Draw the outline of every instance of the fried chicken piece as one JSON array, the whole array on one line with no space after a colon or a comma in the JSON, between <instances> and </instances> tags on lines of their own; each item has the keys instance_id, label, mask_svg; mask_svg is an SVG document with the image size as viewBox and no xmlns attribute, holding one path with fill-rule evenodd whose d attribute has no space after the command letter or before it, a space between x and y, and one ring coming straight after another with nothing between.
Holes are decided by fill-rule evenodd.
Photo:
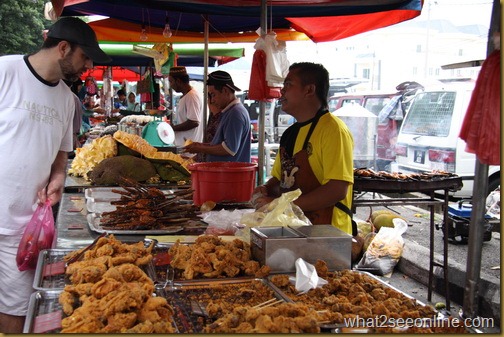
<instances>
[{"instance_id":1,"label":"fried chicken piece","mask_svg":"<svg viewBox=\"0 0 504 337\"><path fill-rule=\"evenodd\" d=\"M258 278L262 278L266 277L270 274L271 270L271 269L269 266L265 265L263 265L259 270L255 272L254 276Z\"/></svg>"},{"instance_id":2,"label":"fried chicken piece","mask_svg":"<svg viewBox=\"0 0 504 337\"><path fill-rule=\"evenodd\" d=\"M59 296L58 302L62 305L62 308L63 312L67 315L71 315L72 314L74 310L75 300L75 295L72 293L64 290Z\"/></svg>"},{"instance_id":3,"label":"fried chicken piece","mask_svg":"<svg viewBox=\"0 0 504 337\"><path fill-rule=\"evenodd\" d=\"M318 276L323 278L327 277L329 270L325 261L321 260L317 260L314 266L316 270Z\"/></svg>"},{"instance_id":4,"label":"fried chicken piece","mask_svg":"<svg viewBox=\"0 0 504 337\"><path fill-rule=\"evenodd\" d=\"M168 303L166 299L162 297L150 297L139 311L138 318L140 322L150 321L154 323L163 320L165 321L170 320L174 313L173 309Z\"/></svg>"},{"instance_id":5,"label":"fried chicken piece","mask_svg":"<svg viewBox=\"0 0 504 337\"><path fill-rule=\"evenodd\" d=\"M102 278L102 279L93 285L91 290L93 295L97 298L99 299L105 297L105 296L113 291L117 290L121 287L123 283L120 281L116 280L112 278Z\"/></svg>"},{"instance_id":6,"label":"fried chicken piece","mask_svg":"<svg viewBox=\"0 0 504 337\"><path fill-rule=\"evenodd\" d=\"M290 284L290 280L288 275L284 274L280 274L276 275L273 275L271 278L271 282L276 286L281 288L284 287L288 286Z\"/></svg>"},{"instance_id":7,"label":"fried chicken piece","mask_svg":"<svg viewBox=\"0 0 504 337\"><path fill-rule=\"evenodd\" d=\"M151 278L141 269L137 266L133 264L123 264L121 265L116 267L118 270L122 275L125 281L128 282L136 281L141 283L146 282L153 284L153 282Z\"/></svg>"},{"instance_id":8,"label":"fried chicken piece","mask_svg":"<svg viewBox=\"0 0 504 337\"><path fill-rule=\"evenodd\" d=\"M89 313L83 312L82 307L76 309L72 315L62 319L62 328L61 333L95 333L100 330L104 327L102 322L94 315L90 315Z\"/></svg>"},{"instance_id":9,"label":"fried chicken piece","mask_svg":"<svg viewBox=\"0 0 504 337\"><path fill-rule=\"evenodd\" d=\"M242 266L243 272L244 270L245 275L255 275L255 274L260 268L260 266L259 262L252 260L248 260L250 261L243 262Z\"/></svg>"},{"instance_id":10,"label":"fried chicken piece","mask_svg":"<svg viewBox=\"0 0 504 337\"><path fill-rule=\"evenodd\" d=\"M139 323L131 328L127 329L122 329L121 332L124 333L140 333L145 334L154 332L154 326L150 321L146 321L146 322Z\"/></svg>"},{"instance_id":11,"label":"fried chicken piece","mask_svg":"<svg viewBox=\"0 0 504 337\"><path fill-rule=\"evenodd\" d=\"M107 267L103 264L94 264L96 265L91 265L75 270L76 271L70 275L70 281L75 284L83 283L87 283L91 282L92 283L96 282L101 279L102 275L107 271Z\"/></svg>"},{"instance_id":12,"label":"fried chicken piece","mask_svg":"<svg viewBox=\"0 0 504 337\"><path fill-rule=\"evenodd\" d=\"M128 329L132 327L136 324L137 320L137 314L134 312L130 312L128 313L117 313L113 315L107 317L107 325L98 332L111 333L120 333L124 329Z\"/></svg>"},{"instance_id":13,"label":"fried chicken piece","mask_svg":"<svg viewBox=\"0 0 504 337\"><path fill-rule=\"evenodd\" d=\"M137 258L134 254L130 253L121 253L123 254L116 255L111 258L111 262L113 266L115 266L128 263L135 263L135 262Z\"/></svg>"}]
</instances>

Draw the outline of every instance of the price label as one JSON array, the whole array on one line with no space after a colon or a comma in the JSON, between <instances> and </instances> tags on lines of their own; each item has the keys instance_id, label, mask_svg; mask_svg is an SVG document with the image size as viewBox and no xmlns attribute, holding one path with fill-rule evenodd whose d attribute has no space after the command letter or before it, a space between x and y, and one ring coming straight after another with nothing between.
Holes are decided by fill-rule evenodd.
<instances>
[{"instance_id":1,"label":"price label","mask_svg":"<svg viewBox=\"0 0 504 337\"><path fill-rule=\"evenodd\" d=\"M70 230L84 229L84 225L82 224L76 223L74 224L69 224L67 228Z\"/></svg>"},{"instance_id":2,"label":"price label","mask_svg":"<svg viewBox=\"0 0 504 337\"><path fill-rule=\"evenodd\" d=\"M54 275L64 274L65 272L65 262L63 261L45 265L43 268L42 275L44 277Z\"/></svg>"},{"instance_id":3,"label":"price label","mask_svg":"<svg viewBox=\"0 0 504 337\"><path fill-rule=\"evenodd\" d=\"M62 312L63 311L59 310L54 312L40 315L35 318L34 322L33 333L43 333L54 330L63 328L61 324L62 318Z\"/></svg>"}]
</instances>

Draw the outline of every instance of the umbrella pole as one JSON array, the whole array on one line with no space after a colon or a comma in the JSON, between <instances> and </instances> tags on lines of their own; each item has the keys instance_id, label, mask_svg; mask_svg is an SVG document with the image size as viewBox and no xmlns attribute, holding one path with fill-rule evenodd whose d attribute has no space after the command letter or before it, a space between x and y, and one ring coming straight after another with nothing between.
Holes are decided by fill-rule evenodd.
<instances>
[{"instance_id":1,"label":"umbrella pole","mask_svg":"<svg viewBox=\"0 0 504 337\"><path fill-rule=\"evenodd\" d=\"M204 58L203 91L203 130L203 134L206 134L208 119L208 93L207 89L206 80L208 78L209 56L209 26L208 15L204 15Z\"/></svg>"},{"instance_id":2,"label":"umbrella pole","mask_svg":"<svg viewBox=\"0 0 504 337\"><path fill-rule=\"evenodd\" d=\"M487 193L488 181L488 165L482 164L477 158L475 168L475 175L472 201L472 208L469 231L469 240L467 258L465 287L464 288L463 311L463 316L466 318L470 317L473 318L477 316L478 306L478 295L479 291L478 287L480 276L482 254L483 238L485 228L484 223L484 214L486 213L485 202Z\"/></svg>"},{"instance_id":3,"label":"umbrella pole","mask_svg":"<svg viewBox=\"0 0 504 337\"><path fill-rule=\"evenodd\" d=\"M258 171L257 184L261 185L265 183L264 178L264 174L265 150L264 146L265 140L265 117L266 103L262 99L259 103L258 137ZM261 26L260 28L261 38L265 37L267 29L267 5L266 0L261 0ZM274 116L269 116L272 118Z\"/></svg>"},{"instance_id":4,"label":"umbrella pole","mask_svg":"<svg viewBox=\"0 0 504 337\"><path fill-rule=\"evenodd\" d=\"M464 292L462 315L467 318L473 318L477 316L478 310L478 286L480 279L480 274L483 243L484 227L484 216L486 212L486 197L488 194L488 175L489 169L487 164L481 163L478 157L476 157L475 174L472 201L472 208L469 232L469 239ZM501 15L500 0L494 0L493 3L488 42L487 52L487 56L493 52L494 48L492 42L493 32L500 32Z\"/></svg>"}]
</instances>

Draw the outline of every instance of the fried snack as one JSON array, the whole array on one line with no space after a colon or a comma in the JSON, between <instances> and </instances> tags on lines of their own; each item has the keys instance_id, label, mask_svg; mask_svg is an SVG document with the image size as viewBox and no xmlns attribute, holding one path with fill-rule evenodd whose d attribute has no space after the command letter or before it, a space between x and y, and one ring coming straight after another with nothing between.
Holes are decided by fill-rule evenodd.
<instances>
[{"instance_id":1,"label":"fried snack","mask_svg":"<svg viewBox=\"0 0 504 337\"><path fill-rule=\"evenodd\" d=\"M418 303L413 299L383 284L369 275L349 270L344 270L328 273L325 279L329 282L320 288L312 289L300 295L293 285L287 282L283 282L280 275L274 277L274 284L294 302L306 305L320 312L321 320L330 323L342 324L345 319L353 318L357 315L365 319L383 315L392 319L414 317L429 318L434 318L435 312L434 308L430 306L424 306Z\"/></svg>"},{"instance_id":2,"label":"fried snack","mask_svg":"<svg viewBox=\"0 0 504 337\"><path fill-rule=\"evenodd\" d=\"M113 138L117 141L129 148L143 155L143 156L147 156L157 152L157 149L152 146L144 139L138 135L132 134L119 130L114 133Z\"/></svg>"},{"instance_id":3,"label":"fried snack","mask_svg":"<svg viewBox=\"0 0 504 337\"><path fill-rule=\"evenodd\" d=\"M81 148L77 148L75 158L71 161L71 166L68 171L69 174L75 176L83 177L87 180L89 180L88 174L102 161L107 158L113 157L117 155L117 144L110 134L102 137L94 139L90 144Z\"/></svg>"},{"instance_id":4,"label":"fried snack","mask_svg":"<svg viewBox=\"0 0 504 337\"><path fill-rule=\"evenodd\" d=\"M170 249L169 253L172 257L171 264L176 270L180 271L184 279L227 277L246 276L268 276L270 268L261 268L258 262L251 259L250 245L242 240L236 239L231 242L226 242L222 240L217 236L211 235L204 235L197 238L194 244L190 245L181 244L179 239Z\"/></svg>"},{"instance_id":5,"label":"fried snack","mask_svg":"<svg viewBox=\"0 0 504 337\"><path fill-rule=\"evenodd\" d=\"M154 289L154 283L140 268L132 264L123 264L109 269L98 282L92 284L90 294L81 295L78 301L75 300L77 295L77 287L67 286L61 294L59 300L67 317L62 319L62 333L103 333L140 332L171 333L175 332L172 322L173 310L165 298L152 296Z\"/></svg>"},{"instance_id":6,"label":"fried snack","mask_svg":"<svg viewBox=\"0 0 504 337\"><path fill-rule=\"evenodd\" d=\"M232 312L217 320L213 323L205 327L205 333L320 333L319 325L320 317L317 312L302 304L288 303L284 303L276 306L261 308L246 306L240 306L235 308Z\"/></svg>"}]
</instances>

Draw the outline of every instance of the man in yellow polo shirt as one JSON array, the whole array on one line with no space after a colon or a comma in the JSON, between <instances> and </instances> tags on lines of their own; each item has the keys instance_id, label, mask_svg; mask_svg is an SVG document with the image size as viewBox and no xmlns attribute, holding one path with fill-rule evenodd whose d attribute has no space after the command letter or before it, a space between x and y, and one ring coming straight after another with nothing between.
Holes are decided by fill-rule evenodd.
<instances>
[{"instance_id":1,"label":"man in yellow polo shirt","mask_svg":"<svg viewBox=\"0 0 504 337\"><path fill-rule=\"evenodd\" d=\"M352 234L351 207L353 188L353 138L345 123L328 111L327 96L329 85L329 74L321 64L303 62L291 65L281 93L282 110L294 117L297 121L285 131L280 140L280 149L273 166L271 179L255 189L253 201L257 209L285 192L301 188L302 194L294 203L300 207L313 224L331 224L345 232Z\"/></svg>"}]
</instances>

